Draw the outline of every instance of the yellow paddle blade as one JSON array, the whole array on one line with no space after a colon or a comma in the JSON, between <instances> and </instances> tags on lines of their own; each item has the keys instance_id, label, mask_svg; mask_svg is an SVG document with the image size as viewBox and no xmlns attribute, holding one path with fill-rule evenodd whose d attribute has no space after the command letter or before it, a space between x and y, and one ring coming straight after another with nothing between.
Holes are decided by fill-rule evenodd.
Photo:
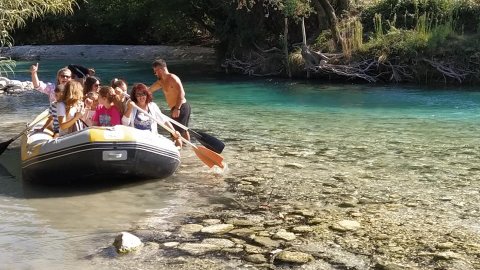
<instances>
[{"instance_id":1,"label":"yellow paddle blade","mask_svg":"<svg viewBox=\"0 0 480 270\"><path fill-rule=\"evenodd\" d=\"M221 168L225 168L222 162L224 158L220 155L203 146L198 146L193 148L198 158L202 160L207 166L211 168L215 165L216 165Z\"/></svg>"}]
</instances>

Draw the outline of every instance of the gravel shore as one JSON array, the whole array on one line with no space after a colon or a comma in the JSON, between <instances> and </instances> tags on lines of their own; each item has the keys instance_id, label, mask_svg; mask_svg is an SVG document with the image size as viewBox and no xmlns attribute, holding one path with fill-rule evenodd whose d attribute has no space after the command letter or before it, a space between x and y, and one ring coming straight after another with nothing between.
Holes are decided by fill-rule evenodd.
<instances>
[{"instance_id":1,"label":"gravel shore","mask_svg":"<svg viewBox=\"0 0 480 270\"><path fill-rule=\"evenodd\" d=\"M12 58L14 60L50 60L54 59L91 60L151 60L157 58L162 58L168 61L186 61L208 63L214 63L215 59L214 48L191 46L165 46L157 45L153 46L129 45L37 45L28 45L26 46L16 46L9 48L0 48L0 56Z\"/></svg>"}]
</instances>

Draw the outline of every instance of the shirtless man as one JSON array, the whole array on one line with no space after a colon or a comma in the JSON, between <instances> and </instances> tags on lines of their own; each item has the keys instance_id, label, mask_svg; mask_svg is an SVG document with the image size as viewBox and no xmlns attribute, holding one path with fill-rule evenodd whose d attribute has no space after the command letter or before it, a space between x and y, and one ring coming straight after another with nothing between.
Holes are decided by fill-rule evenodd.
<instances>
[{"instance_id":1,"label":"shirtless man","mask_svg":"<svg viewBox=\"0 0 480 270\"><path fill-rule=\"evenodd\" d=\"M169 72L166 63L163 59L158 59L153 62L152 67L155 75L157 76L158 80L151 85L149 89L152 93L162 88L167 104L171 110L171 118L184 125L184 126L188 126L189 120L190 120L191 108L185 97L185 92L182 84L178 76ZM189 132L179 127L172 123L174 127L185 139L190 140L190 136Z\"/></svg>"}]
</instances>

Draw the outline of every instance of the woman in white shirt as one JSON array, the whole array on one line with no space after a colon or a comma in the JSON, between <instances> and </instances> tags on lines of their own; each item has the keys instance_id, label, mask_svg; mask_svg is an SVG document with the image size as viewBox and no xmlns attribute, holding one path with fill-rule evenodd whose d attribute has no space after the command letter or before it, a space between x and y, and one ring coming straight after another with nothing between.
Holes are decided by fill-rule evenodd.
<instances>
[{"instance_id":1,"label":"woman in white shirt","mask_svg":"<svg viewBox=\"0 0 480 270\"><path fill-rule=\"evenodd\" d=\"M148 116L141 111L136 108L131 102L133 102L140 108L145 111L159 121L163 123L172 130L174 130L173 126L163 114L157 105L153 102L153 98L151 93L146 85L141 83L137 83L132 88L131 97L131 101L128 105L122 118L122 124L125 125L134 127L138 129L145 130L149 130L157 135L158 133L157 123ZM172 135L176 145L181 147L182 145L179 132L175 132L175 135Z\"/></svg>"},{"instance_id":2,"label":"woman in white shirt","mask_svg":"<svg viewBox=\"0 0 480 270\"><path fill-rule=\"evenodd\" d=\"M60 130L60 135L64 135L85 128L84 124L82 123L81 118L85 112L83 100L83 87L80 82L71 80L65 84L65 88L64 93L63 100L57 104L57 114Z\"/></svg>"}]
</instances>

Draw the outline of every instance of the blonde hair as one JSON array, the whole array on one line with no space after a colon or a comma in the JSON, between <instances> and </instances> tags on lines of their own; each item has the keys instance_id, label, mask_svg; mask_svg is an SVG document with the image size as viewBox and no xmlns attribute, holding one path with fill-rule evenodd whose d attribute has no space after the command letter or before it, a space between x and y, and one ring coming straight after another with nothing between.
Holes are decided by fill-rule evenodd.
<instances>
[{"instance_id":1,"label":"blonde hair","mask_svg":"<svg viewBox=\"0 0 480 270\"><path fill-rule=\"evenodd\" d=\"M81 83L77 81L71 80L65 84L65 88L63 101L64 101L66 106L69 107L74 106L77 102L82 101L83 101L83 87Z\"/></svg>"},{"instance_id":2,"label":"blonde hair","mask_svg":"<svg viewBox=\"0 0 480 270\"><path fill-rule=\"evenodd\" d=\"M108 99L106 100L110 103L114 102L116 95L114 89L110 86L101 86L98 92L99 96L106 98Z\"/></svg>"}]
</instances>

